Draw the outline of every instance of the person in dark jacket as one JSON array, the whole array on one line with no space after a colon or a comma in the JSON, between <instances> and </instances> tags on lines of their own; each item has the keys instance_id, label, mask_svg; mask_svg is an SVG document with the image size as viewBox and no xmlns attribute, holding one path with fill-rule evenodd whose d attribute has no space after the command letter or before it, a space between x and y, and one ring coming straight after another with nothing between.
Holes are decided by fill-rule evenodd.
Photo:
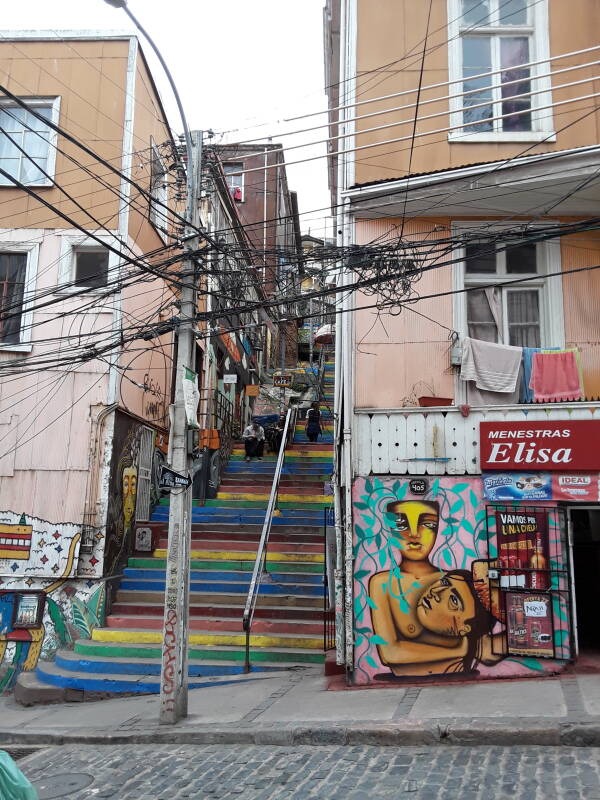
<instances>
[{"instance_id":1,"label":"person in dark jacket","mask_svg":"<svg viewBox=\"0 0 600 800\"><path fill-rule=\"evenodd\" d=\"M306 435L310 442L316 442L322 431L321 427L320 416L319 403L316 401L312 403L307 415Z\"/></svg>"}]
</instances>

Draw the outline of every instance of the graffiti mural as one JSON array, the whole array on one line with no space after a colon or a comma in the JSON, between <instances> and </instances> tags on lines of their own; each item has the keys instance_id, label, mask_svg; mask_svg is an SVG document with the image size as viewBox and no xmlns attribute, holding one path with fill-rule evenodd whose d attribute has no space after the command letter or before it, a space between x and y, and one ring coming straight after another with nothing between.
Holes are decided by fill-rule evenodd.
<instances>
[{"instance_id":1,"label":"graffiti mural","mask_svg":"<svg viewBox=\"0 0 600 800\"><path fill-rule=\"evenodd\" d=\"M490 589L488 566L497 553L488 551L485 504L482 498L480 480L448 477L431 479L425 495L411 495L409 479L356 479L353 488L355 570L354 575L355 683L363 683L411 676L420 677L465 674L485 676L519 675L542 670L555 671L560 667L556 661L542 663L535 659L515 659L506 654L503 618L497 589ZM563 631L557 629L556 636L564 640L567 625L566 608L557 608L564 618Z\"/></svg>"}]
</instances>

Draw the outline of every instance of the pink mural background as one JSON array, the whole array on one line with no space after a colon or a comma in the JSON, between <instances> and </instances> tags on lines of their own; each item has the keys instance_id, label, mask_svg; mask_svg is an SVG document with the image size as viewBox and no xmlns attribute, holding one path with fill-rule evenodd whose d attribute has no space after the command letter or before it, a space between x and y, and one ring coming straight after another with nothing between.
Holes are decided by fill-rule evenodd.
<instances>
[{"instance_id":1,"label":"pink mural background","mask_svg":"<svg viewBox=\"0 0 600 800\"><path fill-rule=\"evenodd\" d=\"M439 525L434 545L429 557L431 564L445 573L455 570L470 570L473 560L495 558L495 538L489 537L492 552L488 553L488 538L486 522L486 502L483 498L480 477L428 477L429 487L425 495L412 495L409 486L410 477L397 478L358 478L353 485L354 542L354 682L360 684L397 679L380 658L377 645L381 645L381 638L373 631L372 612L376 607L369 593L369 581L373 575L387 571L396 577L400 576L402 557L391 514L386 509L391 502L409 500L438 503L439 508ZM490 667L480 662L469 677L494 678L521 677L561 671L570 655L566 594L557 596L553 600L556 660L506 656ZM550 565L555 568L564 566L558 518L553 513L550 517ZM552 589L565 589L567 580L566 572L553 580ZM494 531L495 520L490 512L490 532ZM501 623L496 623L493 632L498 633L503 631ZM554 503L538 504L553 510ZM438 675L439 680L444 680L444 675Z\"/></svg>"}]
</instances>

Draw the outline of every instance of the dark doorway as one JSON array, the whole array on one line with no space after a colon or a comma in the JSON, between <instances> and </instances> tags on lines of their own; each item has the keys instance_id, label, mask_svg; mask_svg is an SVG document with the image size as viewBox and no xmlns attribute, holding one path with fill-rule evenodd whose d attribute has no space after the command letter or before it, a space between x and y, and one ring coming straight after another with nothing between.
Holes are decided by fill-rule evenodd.
<instances>
[{"instance_id":1,"label":"dark doorway","mask_svg":"<svg viewBox=\"0 0 600 800\"><path fill-rule=\"evenodd\" d=\"M570 512L572 525L573 561L579 648L584 649L600 650L600 627L597 616L598 598L598 586L600 582L600 509L578 508L571 507Z\"/></svg>"}]
</instances>

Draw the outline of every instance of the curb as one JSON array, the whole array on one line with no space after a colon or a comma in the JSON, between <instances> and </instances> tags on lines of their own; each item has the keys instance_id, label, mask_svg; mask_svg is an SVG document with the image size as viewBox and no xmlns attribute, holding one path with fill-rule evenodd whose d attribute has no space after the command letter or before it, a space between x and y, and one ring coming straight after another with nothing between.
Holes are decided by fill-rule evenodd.
<instances>
[{"instance_id":1,"label":"curb","mask_svg":"<svg viewBox=\"0 0 600 800\"><path fill-rule=\"evenodd\" d=\"M76 744L80 745L159 744L192 745L197 744L299 746L333 745L340 746L368 745L389 747L414 746L544 746L600 747L600 721L551 723L546 720L511 720L512 723L462 719L458 720L436 720L425 723L372 725L362 723L347 725L298 724L277 726L200 727L184 727L185 723L174 728L161 726L151 730L120 732L103 732L86 729L57 733L42 731L0 731L0 748L10 750L12 746L27 746L44 747Z\"/></svg>"}]
</instances>

